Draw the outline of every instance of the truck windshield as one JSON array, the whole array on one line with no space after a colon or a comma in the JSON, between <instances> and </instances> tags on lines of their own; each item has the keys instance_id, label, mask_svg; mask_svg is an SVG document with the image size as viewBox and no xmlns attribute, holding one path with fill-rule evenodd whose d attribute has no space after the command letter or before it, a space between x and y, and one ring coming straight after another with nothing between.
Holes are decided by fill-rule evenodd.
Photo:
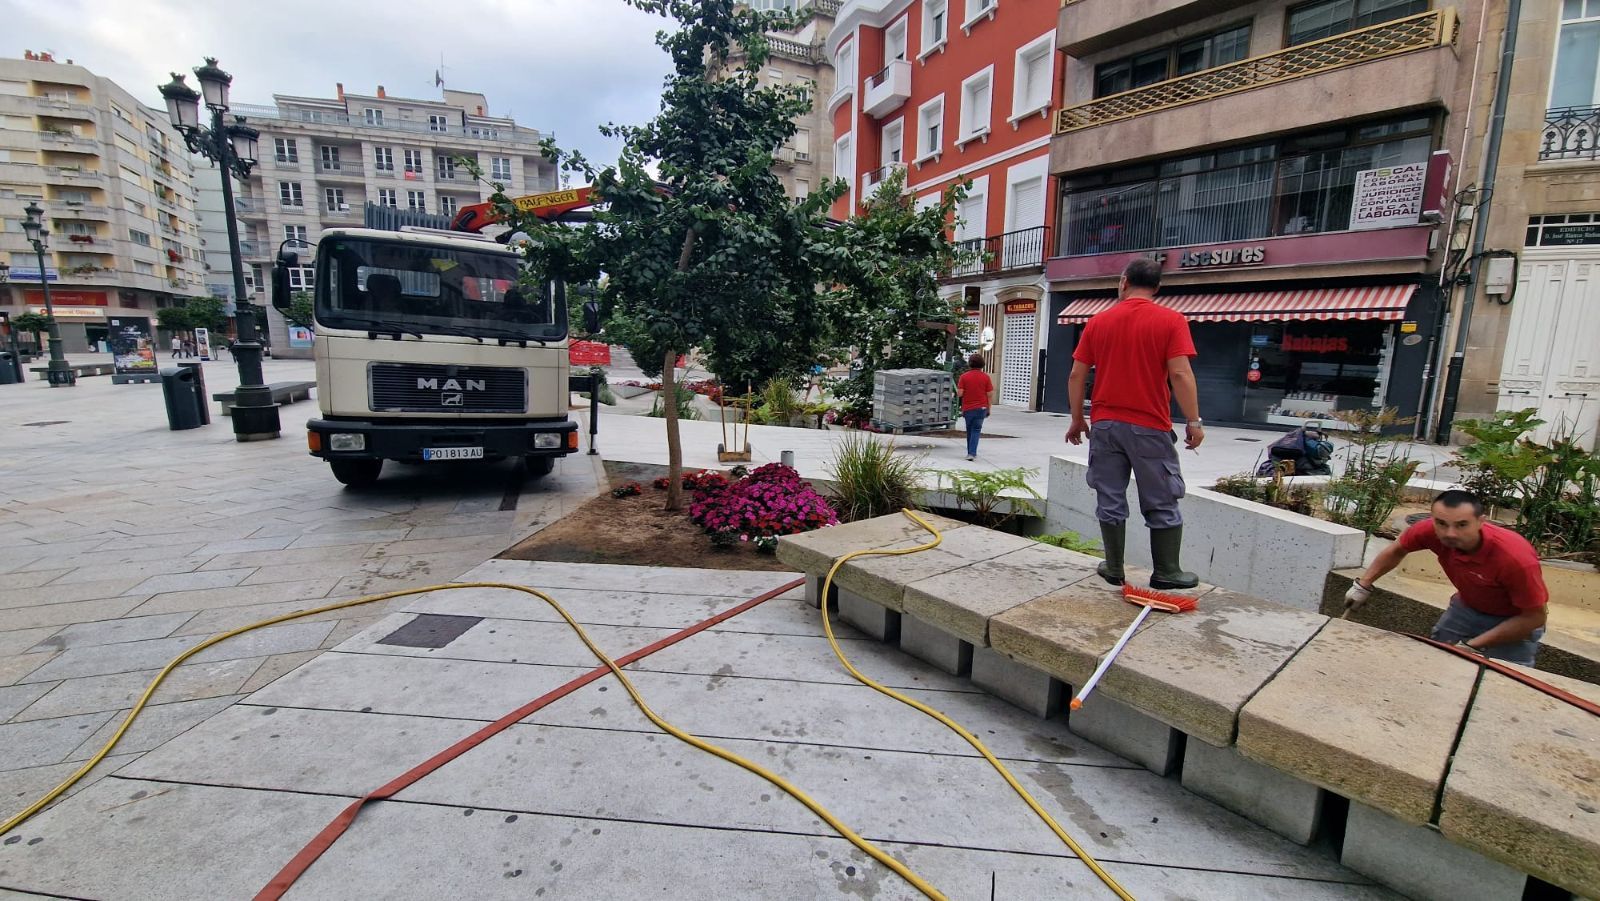
<instances>
[{"instance_id":1,"label":"truck windshield","mask_svg":"<svg viewBox=\"0 0 1600 901\"><path fill-rule=\"evenodd\" d=\"M331 328L448 334L550 341L566 337L567 313L548 286L535 292L518 279L522 269L517 256L502 252L476 252L408 243L338 238L322 242L322 270L317 274L316 319Z\"/></svg>"}]
</instances>

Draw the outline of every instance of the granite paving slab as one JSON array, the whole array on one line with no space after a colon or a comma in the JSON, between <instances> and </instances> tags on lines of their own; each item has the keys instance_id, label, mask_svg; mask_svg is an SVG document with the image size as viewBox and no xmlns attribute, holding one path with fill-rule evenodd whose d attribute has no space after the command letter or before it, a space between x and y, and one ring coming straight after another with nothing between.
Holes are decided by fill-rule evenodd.
<instances>
[{"instance_id":1,"label":"granite paving slab","mask_svg":"<svg viewBox=\"0 0 1600 901\"><path fill-rule=\"evenodd\" d=\"M981 560L987 560L1031 546L1032 540L987 529L961 528L944 533L943 541L933 549L905 555L876 555L852 559L840 568L834 580L836 585L891 610L903 613L903 597L906 585L955 570ZM926 539L910 539L885 546L884 550L909 548L926 543Z\"/></svg>"},{"instance_id":2,"label":"granite paving slab","mask_svg":"<svg viewBox=\"0 0 1600 901\"><path fill-rule=\"evenodd\" d=\"M1332 619L1240 712L1237 746L1246 756L1417 825L1428 823L1479 669L1476 665L1403 636Z\"/></svg>"},{"instance_id":3,"label":"granite paving slab","mask_svg":"<svg viewBox=\"0 0 1600 901\"><path fill-rule=\"evenodd\" d=\"M0 723L5 722L29 706L56 686L52 683L28 684L0 687Z\"/></svg>"},{"instance_id":4,"label":"granite paving slab","mask_svg":"<svg viewBox=\"0 0 1600 901\"><path fill-rule=\"evenodd\" d=\"M886 547L904 542L925 543L933 537L924 528L902 514L893 514L779 538L778 559L800 572L824 574L838 557L855 550ZM947 535L957 529L965 528L968 524L933 514L919 514Z\"/></svg>"},{"instance_id":5,"label":"granite paving slab","mask_svg":"<svg viewBox=\"0 0 1600 901\"><path fill-rule=\"evenodd\" d=\"M704 596L709 586L715 586L715 594L748 599L799 578L799 573L725 571L691 568L636 567L623 565L587 564L490 559L464 573L453 581L470 582L509 582L547 590L568 588L602 591L646 592L654 594L681 594Z\"/></svg>"},{"instance_id":6,"label":"granite paving slab","mask_svg":"<svg viewBox=\"0 0 1600 901\"><path fill-rule=\"evenodd\" d=\"M31 649L36 652L43 651L62 650L168 637L193 615L181 612L165 615L127 618L71 625L53 633Z\"/></svg>"},{"instance_id":7,"label":"granite paving slab","mask_svg":"<svg viewBox=\"0 0 1600 901\"><path fill-rule=\"evenodd\" d=\"M76 678L57 683L39 683L52 690L16 715L17 722L93 712L125 710L132 706L158 673L159 668L117 674ZM172 671L159 687L154 698L159 704L238 693L245 681L262 665L260 657L206 663L186 664Z\"/></svg>"},{"instance_id":8,"label":"granite paving slab","mask_svg":"<svg viewBox=\"0 0 1600 901\"><path fill-rule=\"evenodd\" d=\"M1026 547L906 585L902 600L904 612L974 645L989 646L989 621L993 617L1034 599L1061 591L1074 583L1094 575L1094 559L1087 556L1040 543Z\"/></svg>"},{"instance_id":9,"label":"granite paving slab","mask_svg":"<svg viewBox=\"0 0 1600 901\"><path fill-rule=\"evenodd\" d=\"M0 770L14 770L60 763L111 717L112 713L90 713L81 715L29 722L0 725Z\"/></svg>"},{"instance_id":10,"label":"granite paving slab","mask_svg":"<svg viewBox=\"0 0 1600 901\"><path fill-rule=\"evenodd\" d=\"M68 650L25 678L32 682L123 673L162 667L180 653L204 640L202 636L190 635ZM317 648L333 627L331 623L297 623L291 622L246 633L201 651L189 660L196 663L267 655Z\"/></svg>"},{"instance_id":11,"label":"granite paving slab","mask_svg":"<svg viewBox=\"0 0 1600 901\"><path fill-rule=\"evenodd\" d=\"M550 592L566 610L585 624L652 627L677 629L695 624L739 605L749 598L718 596L714 594L653 594L637 591L599 591L563 588ZM554 622L560 618L543 600L510 590L473 588L431 592L404 599L401 608L408 611ZM816 635L821 631L818 611L803 602L803 588L795 588L787 595L774 598L714 627L718 631L755 632L767 634Z\"/></svg>"},{"instance_id":12,"label":"granite paving slab","mask_svg":"<svg viewBox=\"0 0 1600 901\"><path fill-rule=\"evenodd\" d=\"M242 696L231 695L147 706L118 742L113 751L120 753L133 753L151 750L185 732L236 702ZM111 738L126 716L127 711L119 711L68 756L67 760L79 761L88 759L98 752Z\"/></svg>"},{"instance_id":13,"label":"granite paving slab","mask_svg":"<svg viewBox=\"0 0 1600 901\"><path fill-rule=\"evenodd\" d=\"M995 650L1044 672L1071 686L1081 686L1138 614L1138 608L1124 601L1119 587L1110 585L1097 577L1079 580L1064 589L1013 608L992 618L989 625L989 643ZM1140 631L1148 630L1153 624L1148 616Z\"/></svg>"}]
</instances>

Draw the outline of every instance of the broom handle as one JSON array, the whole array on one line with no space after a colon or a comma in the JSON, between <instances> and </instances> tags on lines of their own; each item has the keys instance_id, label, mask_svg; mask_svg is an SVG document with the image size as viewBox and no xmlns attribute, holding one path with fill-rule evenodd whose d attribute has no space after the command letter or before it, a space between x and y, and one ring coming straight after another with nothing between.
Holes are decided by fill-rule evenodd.
<instances>
[{"instance_id":1,"label":"broom handle","mask_svg":"<svg viewBox=\"0 0 1600 901\"><path fill-rule=\"evenodd\" d=\"M1142 609L1138 615L1124 632L1110 651L1102 660L1092 675L1071 702L1071 709L1078 709L1108 669L1115 658L1129 641L1152 608L1141 604Z\"/></svg>"}]
</instances>

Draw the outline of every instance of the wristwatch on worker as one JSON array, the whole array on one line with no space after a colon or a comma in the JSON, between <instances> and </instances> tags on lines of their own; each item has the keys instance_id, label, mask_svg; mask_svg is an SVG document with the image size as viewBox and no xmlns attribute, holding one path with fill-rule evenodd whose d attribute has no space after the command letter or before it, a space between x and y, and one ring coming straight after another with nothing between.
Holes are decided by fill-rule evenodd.
<instances>
[{"instance_id":1,"label":"wristwatch on worker","mask_svg":"<svg viewBox=\"0 0 1600 901\"><path fill-rule=\"evenodd\" d=\"M1187 426L1196 426L1203 427L1204 423L1202 419L1197 418L1195 419L1185 421Z\"/></svg>"}]
</instances>

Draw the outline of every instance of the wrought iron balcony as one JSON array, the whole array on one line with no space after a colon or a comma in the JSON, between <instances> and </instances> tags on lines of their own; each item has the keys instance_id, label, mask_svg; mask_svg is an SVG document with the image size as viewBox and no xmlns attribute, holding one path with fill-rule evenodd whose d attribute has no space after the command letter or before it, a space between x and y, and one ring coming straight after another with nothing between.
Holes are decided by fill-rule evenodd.
<instances>
[{"instance_id":1,"label":"wrought iron balcony","mask_svg":"<svg viewBox=\"0 0 1600 901\"><path fill-rule=\"evenodd\" d=\"M1039 226L957 243L957 249L968 257L941 278L947 281L1010 272L1043 266L1049 250L1049 227Z\"/></svg>"},{"instance_id":2,"label":"wrought iron balcony","mask_svg":"<svg viewBox=\"0 0 1600 901\"><path fill-rule=\"evenodd\" d=\"M1054 133L1062 134L1297 79L1394 56L1453 44L1460 23L1453 7L1443 8L1361 29L1126 91L1058 110Z\"/></svg>"},{"instance_id":3,"label":"wrought iron balcony","mask_svg":"<svg viewBox=\"0 0 1600 901\"><path fill-rule=\"evenodd\" d=\"M1547 110L1545 122L1540 144L1539 161L1568 160L1600 160L1600 106L1551 108Z\"/></svg>"}]
</instances>

